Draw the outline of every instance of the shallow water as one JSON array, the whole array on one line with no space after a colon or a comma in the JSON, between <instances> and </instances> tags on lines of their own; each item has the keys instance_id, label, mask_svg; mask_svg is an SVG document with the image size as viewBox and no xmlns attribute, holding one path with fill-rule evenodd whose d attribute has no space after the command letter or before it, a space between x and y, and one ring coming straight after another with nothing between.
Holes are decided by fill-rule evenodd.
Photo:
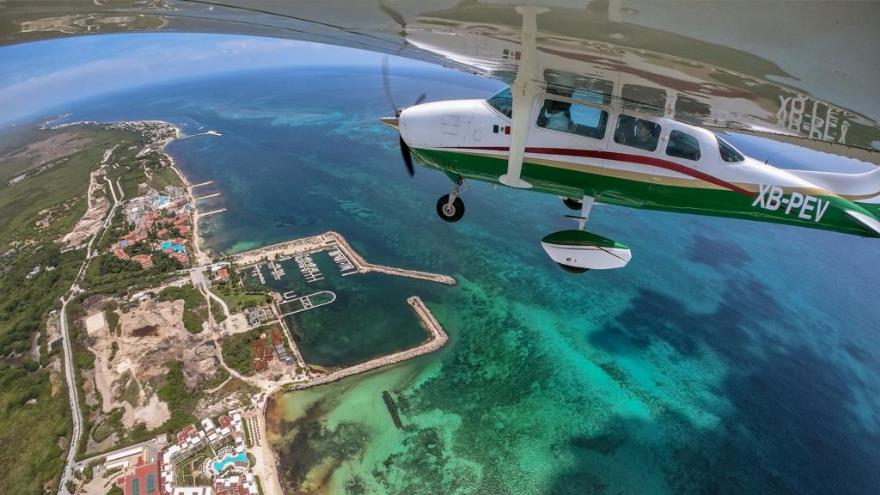
<instances>
[{"instance_id":1,"label":"shallow water","mask_svg":"<svg viewBox=\"0 0 880 495\"><path fill-rule=\"evenodd\" d=\"M590 229L631 246L634 257L627 269L574 276L562 273L542 252L538 241L549 232L569 227L558 199L473 183L464 198L469 212L461 223L449 226L434 216L434 201L450 188L447 178L421 169L409 180L399 159L395 133L375 121L386 112L378 69L373 74L346 71L274 72L170 86L86 104L72 118L165 118L194 133L202 126L223 132L222 138L198 137L173 143L169 149L193 181L212 180L229 212L214 217L210 247L229 252L331 230L341 232L368 261L451 274L461 282L453 288L416 288L451 336L440 352L391 368L281 397L270 406L270 424L290 493L450 493L499 494L578 493L871 493L880 485L880 348L878 344L880 252L876 241L790 227L599 206L592 214ZM395 78L393 84L402 102L426 90L432 100L490 94L492 85L463 76L434 73ZM386 389L397 399L404 429L394 427L381 396ZM319 308L345 322L344 305Z\"/></svg>"}]
</instances>

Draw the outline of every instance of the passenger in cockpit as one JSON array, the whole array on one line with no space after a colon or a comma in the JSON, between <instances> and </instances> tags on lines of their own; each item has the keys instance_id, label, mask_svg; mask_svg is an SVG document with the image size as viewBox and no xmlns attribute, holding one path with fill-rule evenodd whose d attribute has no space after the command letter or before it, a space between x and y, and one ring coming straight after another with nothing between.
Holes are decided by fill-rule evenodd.
<instances>
[{"instance_id":1,"label":"passenger in cockpit","mask_svg":"<svg viewBox=\"0 0 880 495\"><path fill-rule=\"evenodd\" d=\"M631 145L637 147L645 149L652 149L655 145L655 140L653 136L652 130L648 122L640 119L636 119L635 133L632 139Z\"/></svg>"}]
</instances>

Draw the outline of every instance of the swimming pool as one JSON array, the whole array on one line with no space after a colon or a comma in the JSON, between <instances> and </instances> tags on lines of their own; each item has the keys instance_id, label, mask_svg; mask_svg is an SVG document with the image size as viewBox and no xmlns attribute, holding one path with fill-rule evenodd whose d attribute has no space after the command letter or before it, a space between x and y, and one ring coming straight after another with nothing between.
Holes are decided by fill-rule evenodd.
<instances>
[{"instance_id":1,"label":"swimming pool","mask_svg":"<svg viewBox=\"0 0 880 495\"><path fill-rule=\"evenodd\" d=\"M226 468L228 464L239 463L246 464L250 464L245 453L240 453L233 456L231 455L226 456L222 459L213 463L213 468L216 473L220 473Z\"/></svg>"}]
</instances>

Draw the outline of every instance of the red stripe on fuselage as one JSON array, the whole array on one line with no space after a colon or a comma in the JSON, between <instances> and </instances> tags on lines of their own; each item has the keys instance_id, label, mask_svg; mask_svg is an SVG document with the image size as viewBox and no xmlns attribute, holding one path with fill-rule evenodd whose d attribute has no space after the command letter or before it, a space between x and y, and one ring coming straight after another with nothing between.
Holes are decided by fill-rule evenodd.
<instances>
[{"instance_id":1,"label":"red stripe on fuselage","mask_svg":"<svg viewBox=\"0 0 880 495\"><path fill-rule=\"evenodd\" d=\"M754 193L734 184L710 175L673 162L657 158L631 154L596 150L590 150L555 148L527 147L524 152L528 153L567 156L573 156L624 162L652 166L672 171L698 179L739 193L752 198ZM448 149L498 151L509 151L509 147L464 147L460 148L445 148Z\"/></svg>"}]
</instances>

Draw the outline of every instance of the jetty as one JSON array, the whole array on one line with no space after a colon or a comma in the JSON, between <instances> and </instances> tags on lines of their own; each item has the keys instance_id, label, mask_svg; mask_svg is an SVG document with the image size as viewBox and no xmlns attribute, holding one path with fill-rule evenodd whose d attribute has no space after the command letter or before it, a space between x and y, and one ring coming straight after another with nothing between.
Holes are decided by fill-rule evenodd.
<instances>
[{"instance_id":1,"label":"jetty","mask_svg":"<svg viewBox=\"0 0 880 495\"><path fill-rule=\"evenodd\" d=\"M448 335L421 299L417 296L413 296L407 299L407 303L414 309L430 336L428 341L416 347L370 360L359 364L337 370L328 374L315 376L308 381L290 384L286 390L300 390L337 381L341 379L405 361L433 352L443 347L448 342Z\"/></svg>"},{"instance_id":2,"label":"jetty","mask_svg":"<svg viewBox=\"0 0 880 495\"><path fill-rule=\"evenodd\" d=\"M203 196L195 197L194 196L194 201L197 201L215 197L217 197L221 196L221 193L217 192L209 194Z\"/></svg>"},{"instance_id":3,"label":"jetty","mask_svg":"<svg viewBox=\"0 0 880 495\"><path fill-rule=\"evenodd\" d=\"M224 212L226 211L226 208L221 208L219 209L218 209L199 214L199 218L204 218L204 217Z\"/></svg>"}]
</instances>

